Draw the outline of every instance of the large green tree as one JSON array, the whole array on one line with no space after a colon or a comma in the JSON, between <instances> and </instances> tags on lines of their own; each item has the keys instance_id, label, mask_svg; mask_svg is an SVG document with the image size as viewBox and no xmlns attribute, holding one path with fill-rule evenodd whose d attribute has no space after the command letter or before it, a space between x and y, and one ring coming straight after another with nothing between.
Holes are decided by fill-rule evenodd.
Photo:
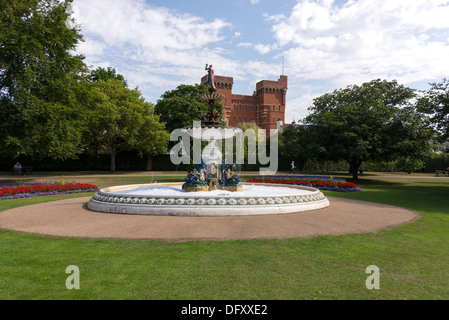
<instances>
[{"instance_id":1,"label":"large green tree","mask_svg":"<svg viewBox=\"0 0 449 320\"><path fill-rule=\"evenodd\" d=\"M430 118L432 123L438 132L440 136L443 141L449 139L449 79L444 78L441 83L431 83L431 88L422 95L418 101L418 106L420 110L430 115Z\"/></svg>"},{"instance_id":2,"label":"large green tree","mask_svg":"<svg viewBox=\"0 0 449 320\"><path fill-rule=\"evenodd\" d=\"M41 158L46 157L63 159L75 156L79 151L79 145L81 137L82 115L77 109L76 90L86 70L82 56L72 53L82 37L71 16L70 5L72 0L2 0L0 14L0 146L2 152L14 157L20 154L26 154Z\"/></svg>"},{"instance_id":3,"label":"large green tree","mask_svg":"<svg viewBox=\"0 0 449 320\"><path fill-rule=\"evenodd\" d=\"M432 131L425 120L420 117L411 102L415 95L412 89L399 85L396 81L374 80L359 86L355 85L329 93L315 99L310 110L311 114L305 118L305 123L309 131L306 136L308 140L308 151L318 159L325 160L347 160L354 179L358 179L358 171L363 161L369 160L388 161L406 158L413 160L419 160L429 155L431 151L429 143L432 137Z\"/></svg>"},{"instance_id":4,"label":"large green tree","mask_svg":"<svg viewBox=\"0 0 449 320\"><path fill-rule=\"evenodd\" d=\"M195 84L197 85L180 85L174 90L165 92L157 102L155 106L155 112L160 115L161 122L162 122L166 125L166 129L170 132L174 130L192 125L194 121L202 121L205 113L208 109L207 103L200 98L200 94L208 92L207 86ZM215 110L222 114L223 107L220 103L216 102L215 106Z\"/></svg>"},{"instance_id":5,"label":"large green tree","mask_svg":"<svg viewBox=\"0 0 449 320\"><path fill-rule=\"evenodd\" d=\"M169 135L163 124L159 122L159 116L154 114L154 106L150 103L146 102L137 89L132 90L126 87L123 81L115 79L110 79L106 81L100 80L92 84L91 90L87 92L89 96L86 100L89 101L88 125L89 129L86 133L86 141L92 144L100 143L109 153L111 157L110 170L115 172L116 166L115 160L118 152L135 150L142 156L151 157L165 152L169 139Z\"/></svg>"}]
</instances>

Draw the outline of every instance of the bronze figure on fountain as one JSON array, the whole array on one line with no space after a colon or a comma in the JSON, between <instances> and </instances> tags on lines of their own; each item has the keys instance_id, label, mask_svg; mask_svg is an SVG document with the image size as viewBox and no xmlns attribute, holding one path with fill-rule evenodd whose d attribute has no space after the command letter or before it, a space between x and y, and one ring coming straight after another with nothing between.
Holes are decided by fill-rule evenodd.
<instances>
[{"instance_id":1,"label":"bronze figure on fountain","mask_svg":"<svg viewBox=\"0 0 449 320\"><path fill-rule=\"evenodd\" d=\"M209 191L217 189L232 191L242 191L239 177L233 172L226 170L226 164L222 161L220 152L218 158L213 156L207 162L213 161L210 163L203 163L203 158L201 164L187 175L182 188L187 191ZM220 119L222 116L215 108L215 103L222 100L224 96L217 92L214 80L214 71L211 65L206 64L205 70L209 71L207 80L208 92L201 94L199 97L207 103L208 109L204 115L204 120L201 129L208 129L212 128L216 129L225 134L221 137L226 137L225 133L230 131L233 133L227 137L229 138L241 129L220 125ZM208 140L210 144L213 154L213 148L214 137L210 137ZM185 130L190 130L194 127L186 127Z\"/></svg>"}]
</instances>

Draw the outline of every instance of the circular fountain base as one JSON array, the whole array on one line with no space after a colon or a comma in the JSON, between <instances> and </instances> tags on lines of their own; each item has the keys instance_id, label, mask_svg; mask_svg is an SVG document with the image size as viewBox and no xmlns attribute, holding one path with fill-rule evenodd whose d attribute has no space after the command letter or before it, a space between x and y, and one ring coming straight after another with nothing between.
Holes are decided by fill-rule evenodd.
<instances>
[{"instance_id":1,"label":"circular fountain base","mask_svg":"<svg viewBox=\"0 0 449 320\"><path fill-rule=\"evenodd\" d=\"M329 201L318 189L300 186L285 186L273 184L263 184L257 185L243 184L243 192L232 192L224 190L218 190L203 192L187 192L182 189L182 183L162 183L160 184L148 184L117 186L102 189L93 196L88 203L88 208L95 211L109 213L155 215L192 216L230 216L249 215L282 214L320 209L330 205Z\"/></svg>"}]
</instances>

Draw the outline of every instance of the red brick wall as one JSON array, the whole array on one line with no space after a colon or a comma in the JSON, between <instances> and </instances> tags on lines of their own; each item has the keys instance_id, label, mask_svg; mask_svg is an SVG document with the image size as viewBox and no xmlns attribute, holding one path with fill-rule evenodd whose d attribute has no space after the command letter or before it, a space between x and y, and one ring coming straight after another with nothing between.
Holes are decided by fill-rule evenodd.
<instances>
[{"instance_id":1,"label":"red brick wall","mask_svg":"<svg viewBox=\"0 0 449 320\"><path fill-rule=\"evenodd\" d=\"M285 123L286 94L287 86L287 76L281 75L277 81L264 80L260 81L256 84L256 89L252 96L232 94L233 78L215 75L215 82L217 91L224 96L221 102L224 105L223 116L227 121L227 125L234 126L241 122L249 122L254 121L264 130L276 129L278 119L280 119ZM201 83L207 83L207 75L201 79Z\"/></svg>"}]
</instances>

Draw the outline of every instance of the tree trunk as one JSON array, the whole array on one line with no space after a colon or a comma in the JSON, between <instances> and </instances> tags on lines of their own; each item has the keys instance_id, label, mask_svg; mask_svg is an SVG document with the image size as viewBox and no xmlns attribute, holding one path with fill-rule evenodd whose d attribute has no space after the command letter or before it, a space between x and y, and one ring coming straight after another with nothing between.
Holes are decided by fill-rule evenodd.
<instances>
[{"instance_id":1,"label":"tree trunk","mask_svg":"<svg viewBox=\"0 0 449 320\"><path fill-rule=\"evenodd\" d=\"M349 172L351 173L353 177L351 178L354 180L358 180L358 175L360 167L363 161L361 160L353 159L349 161L350 168Z\"/></svg>"},{"instance_id":2,"label":"tree trunk","mask_svg":"<svg viewBox=\"0 0 449 320\"><path fill-rule=\"evenodd\" d=\"M110 162L110 170L111 172L115 172L116 168L116 154L113 150L110 154L111 157Z\"/></svg>"},{"instance_id":3,"label":"tree trunk","mask_svg":"<svg viewBox=\"0 0 449 320\"><path fill-rule=\"evenodd\" d=\"M153 157L149 156L147 162L147 166L146 171L153 171Z\"/></svg>"}]
</instances>

